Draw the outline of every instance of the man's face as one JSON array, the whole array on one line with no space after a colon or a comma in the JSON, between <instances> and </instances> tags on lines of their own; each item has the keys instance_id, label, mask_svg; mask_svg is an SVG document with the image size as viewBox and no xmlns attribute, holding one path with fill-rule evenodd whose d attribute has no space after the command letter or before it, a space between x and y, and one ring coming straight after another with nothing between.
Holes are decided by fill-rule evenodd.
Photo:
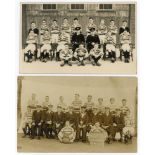
<instances>
[{"instance_id":1,"label":"man's face","mask_svg":"<svg viewBox=\"0 0 155 155\"><path fill-rule=\"evenodd\" d=\"M98 111L97 107L96 109L95 107L93 110L94 113L97 113Z\"/></svg>"},{"instance_id":2,"label":"man's face","mask_svg":"<svg viewBox=\"0 0 155 155\"><path fill-rule=\"evenodd\" d=\"M82 45L81 43L79 46L80 49L83 49L84 47L83 43Z\"/></svg>"},{"instance_id":3,"label":"man's face","mask_svg":"<svg viewBox=\"0 0 155 155\"><path fill-rule=\"evenodd\" d=\"M66 121L65 125L68 126L69 126L69 121Z\"/></svg>"},{"instance_id":4,"label":"man's face","mask_svg":"<svg viewBox=\"0 0 155 155\"><path fill-rule=\"evenodd\" d=\"M78 100L79 99L79 95L77 93L75 96L75 100Z\"/></svg>"},{"instance_id":5,"label":"man's face","mask_svg":"<svg viewBox=\"0 0 155 155\"><path fill-rule=\"evenodd\" d=\"M74 24L78 24L78 20L74 20Z\"/></svg>"},{"instance_id":6,"label":"man's face","mask_svg":"<svg viewBox=\"0 0 155 155\"><path fill-rule=\"evenodd\" d=\"M35 23L31 23L31 28L35 28L36 26L36 24Z\"/></svg>"},{"instance_id":7,"label":"man's face","mask_svg":"<svg viewBox=\"0 0 155 155\"><path fill-rule=\"evenodd\" d=\"M111 21L110 24L112 26L114 26L114 21Z\"/></svg>"},{"instance_id":8,"label":"man's face","mask_svg":"<svg viewBox=\"0 0 155 155\"><path fill-rule=\"evenodd\" d=\"M81 108L81 113L84 113L85 112L85 108Z\"/></svg>"},{"instance_id":9,"label":"man's face","mask_svg":"<svg viewBox=\"0 0 155 155\"><path fill-rule=\"evenodd\" d=\"M60 96L60 101L63 102L64 100L63 96Z\"/></svg>"},{"instance_id":10,"label":"man's face","mask_svg":"<svg viewBox=\"0 0 155 155\"><path fill-rule=\"evenodd\" d=\"M66 19L64 19L64 23L68 23L68 20Z\"/></svg>"},{"instance_id":11,"label":"man's face","mask_svg":"<svg viewBox=\"0 0 155 155\"><path fill-rule=\"evenodd\" d=\"M47 31L45 31L45 33L47 36L49 32Z\"/></svg>"},{"instance_id":12,"label":"man's face","mask_svg":"<svg viewBox=\"0 0 155 155\"><path fill-rule=\"evenodd\" d=\"M93 23L93 19L89 19L89 23L93 24L91 23Z\"/></svg>"},{"instance_id":13,"label":"man's face","mask_svg":"<svg viewBox=\"0 0 155 155\"><path fill-rule=\"evenodd\" d=\"M91 35L95 35L95 31L91 31Z\"/></svg>"},{"instance_id":14,"label":"man's face","mask_svg":"<svg viewBox=\"0 0 155 155\"><path fill-rule=\"evenodd\" d=\"M53 21L53 22L56 26L57 22L57 21Z\"/></svg>"},{"instance_id":15,"label":"man's face","mask_svg":"<svg viewBox=\"0 0 155 155\"><path fill-rule=\"evenodd\" d=\"M99 97L98 101L101 105L103 101L101 98L100 99Z\"/></svg>"},{"instance_id":16,"label":"man's face","mask_svg":"<svg viewBox=\"0 0 155 155\"><path fill-rule=\"evenodd\" d=\"M99 45L98 47L98 44L95 44L94 47L96 49L98 49Z\"/></svg>"},{"instance_id":17,"label":"man's face","mask_svg":"<svg viewBox=\"0 0 155 155\"><path fill-rule=\"evenodd\" d=\"M59 106L57 109L58 112L61 112L62 110L61 106L60 108Z\"/></svg>"},{"instance_id":18,"label":"man's face","mask_svg":"<svg viewBox=\"0 0 155 155\"><path fill-rule=\"evenodd\" d=\"M122 105L125 106L126 106L126 100L122 100Z\"/></svg>"},{"instance_id":19,"label":"man's face","mask_svg":"<svg viewBox=\"0 0 155 155\"><path fill-rule=\"evenodd\" d=\"M127 26L127 22L123 22L123 26L126 27Z\"/></svg>"},{"instance_id":20,"label":"man's face","mask_svg":"<svg viewBox=\"0 0 155 155\"><path fill-rule=\"evenodd\" d=\"M46 103L47 102L49 101L49 97L47 95L45 98Z\"/></svg>"},{"instance_id":21,"label":"man's face","mask_svg":"<svg viewBox=\"0 0 155 155\"><path fill-rule=\"evenodd\" d=\"M111 104L114 104L115 103L115 99L113 98L111 98L110 101Z\"/></svg>"},{"instance_id":22,"label":"man's face","mask_svg":"<svg viewBox=\"0 0 155 155\"><path fill-rule=\"evenodd\" d=\"M46 25L46 21L42 21L42 24L45 25Z\"/></svg>"},{"instance_id":23,"label":"man's face","mask_svg":"<svg viewBox=\"0 0 155 155\"><path fill-rule=\"evenodd\" d=\"M52 111L53 109L54 108L50 106L49 108L48 106L49 111Z\"/></svg>"},{"instance_id":24,"label":"man's face","mask_svg":"<svg viewBox=\"0 0 155 155\"><path fill-rule=\"evenodd\" d=\"M116 115L120 115L121 113L120 109L119 111L118 109L116 112Z\"/></svg>"},{"instance_id":25,"label":"man's face","mask_svg":"<svg viewBox=\"0 0 155 155\"><path fill-rule=\"evenodd\" d=\"M69 48L69 46L67 45L65 45L65 49L68 50Z\"/></svg>"},{"instance_id":26,"label":"man's face","mask_svg":"<svg viewBox=\"0 0 155 155\"><path fill-rule=\"evenodd\" d=\"M105 113L109 113L110 111L109 107L108 109L107 107L105 110Z\"/></svg>"},{"instance_id":27,"label":"man's face","mask_svg":"<svg viewBox=\"0 0 155 155\"><path fill-rule=\"evenodd\" d=\"M31 108L29 106L27 109L28 112L31 112Z\"/></svg>"},{"instance_id":28,"label":"man's face","mask_svg":"<svg viewBox=\"0 0 155 155\"><path fill-rule=\"evenodd\" d=\"M88 101L90 102L92 100L92 96L88 96Z\"/></svg>"},{"instance_id":29,"label":"man's face","mask_svg":"<svg viewBox=\"0 0 155 155\"><path fill-rule=\"evenodd\" d=\"M37 107L36 109L37 111L41 111L41 107Z\"/></svg>"}]
</instances>

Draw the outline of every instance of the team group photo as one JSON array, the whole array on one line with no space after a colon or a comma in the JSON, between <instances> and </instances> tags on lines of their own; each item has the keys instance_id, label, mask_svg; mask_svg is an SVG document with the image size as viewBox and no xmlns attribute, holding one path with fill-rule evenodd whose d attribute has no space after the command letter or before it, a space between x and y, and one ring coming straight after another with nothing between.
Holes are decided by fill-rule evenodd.
<instances>
[{"instance_id":1,"label":"team group photo","mask_svg":"<svg viewBox=\"0 0 155 155\"><path fill-rule=\"evenodd\" d=\"M116 70L120 73L125 72L132 73L136 72L136 43L135 10L135 4L95 4L97 3L89 4L48 4L21 4L22 17L21 21L22 33L21 35L22 41L20 57L20 71L24 73L33 71L37 73L66 72L74 71L88 73L94 72L105 73L109 72L110 73ZM73 67L66 67L71 66Z\"/></svg>"},{"instance_id":2,"label":"team group photo","mask_svg":"<svg viewBox=\"0 0 155 155\"><path fill-rule=\"evenodd\" d=\"M18 151L35 152L39 151L54 152L87 152L91 151L108 152L133 152L136 150L137 128L137 83L136 78L124 78L82 77L18 77L18 121L18 128L17 132L18 142ZM33 144L39 145L34 149ZM66 146L66 151L62 150ZM60 146L59 150L56 149ZM65 90L69 90L66 93Z\"/></svg>"}]
</instances>

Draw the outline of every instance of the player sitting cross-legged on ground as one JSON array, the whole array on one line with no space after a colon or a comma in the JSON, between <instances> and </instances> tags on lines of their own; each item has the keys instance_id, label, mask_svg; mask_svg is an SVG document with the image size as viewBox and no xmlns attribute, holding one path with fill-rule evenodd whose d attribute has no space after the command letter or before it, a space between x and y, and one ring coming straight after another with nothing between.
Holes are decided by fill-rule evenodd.
<instances>
[{"instance_id":1,"label":"player sitting cross-legged on ground","mask_svg":"<svg viewBox=\"0 0 155 155\"><path fill-rule=\"evenodd\" d=\"M74 56L78 61L78 63L79 61L78 66L85 66L85 65L84 61L88 58L88 53L87 49L83 46L85 45L81 43L79 46L80 47L76 49L74 55Z\"/></svg>"}]
</instances>

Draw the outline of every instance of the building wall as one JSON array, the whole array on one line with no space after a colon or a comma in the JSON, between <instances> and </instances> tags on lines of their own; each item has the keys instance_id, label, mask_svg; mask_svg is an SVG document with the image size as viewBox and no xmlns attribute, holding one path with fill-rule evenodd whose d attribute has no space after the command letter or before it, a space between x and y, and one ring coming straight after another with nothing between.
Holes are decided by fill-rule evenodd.
<instances>
[{"instance_id":1,"label":"building wall","mask_svg":"<svg viewBox=\"0 0 155 155\"><path fill-rule=\"evenodd\" d=\"M21 21L24 22L22 26L23 32L23 36L22 34L23 40L23 45L25 42L27 33L29 28L32 21L35 21L38 27L41 23L44 18L47 21L48 25L51 25L53 19L57 19L59 24L60 25L61 25L64 17L68 17L68 19L71 25L72 25L73 19L77 16L79 20L81 25L82 25L84 35L86 32L86 26L88 22L88 17L93 17L97 26L98 25L102 17L103 18L105 19L106 25L110 25L109 24L110 19L114 19L117 26L120 27L124 19L128 21L131 28L131 33L132 33L135 33L134 27L135 19L135 5L133 4L113 4L113 9L109 11L103 10L105 11L98 11L98 4L85 4L86 6L86 10L78 11L74 11L70 10L70 4L58 4L57 6L57 10L53 11L49 10L48 11L42 10L42 4L23 4L22 7L22 18L25 18ZM132 35L132 39L134 43L134 34ZM131 9L132 13L128 11L130 11Z\"/></svg>"}]
</instances>

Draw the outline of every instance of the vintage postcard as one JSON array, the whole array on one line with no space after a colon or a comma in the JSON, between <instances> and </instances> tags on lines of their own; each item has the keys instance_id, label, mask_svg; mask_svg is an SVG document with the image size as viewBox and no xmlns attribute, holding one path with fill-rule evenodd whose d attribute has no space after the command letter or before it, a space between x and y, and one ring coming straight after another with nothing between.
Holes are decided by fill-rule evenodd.
<instances>
[{"instance_id":1,"label":"vintage postcard","mask_svg":"<svg viewBox=\"0 0 155 155\"><path fill-rule=\"evenodd\" d=\"M95 77L81 76L77 77L73 76L72 77L64 76L59 77L57 76L53 77L33 76L18 76L18 90L17 113L17 152L64 152L68 153L75 152L81 152L90 153L94 152L125 153L130 153L137 152L137 77Z\"/></svg>"},{"instance_id":2,"label":"vintage postcard","mask_svg":"<svg viewBox=\"0 0 155 155\"><path fill-rule=\"evenodd\" d=\"M20 73L32 73L30 74L41 73L47 74L54 73L68 73L72 74L76 73L115 74L137 74L137 60L136 37L136 3L63 3L21 3L21 21L20 28L21 26L20 41L20 63L19 69Z\"/></svg>"}]
</instances>

